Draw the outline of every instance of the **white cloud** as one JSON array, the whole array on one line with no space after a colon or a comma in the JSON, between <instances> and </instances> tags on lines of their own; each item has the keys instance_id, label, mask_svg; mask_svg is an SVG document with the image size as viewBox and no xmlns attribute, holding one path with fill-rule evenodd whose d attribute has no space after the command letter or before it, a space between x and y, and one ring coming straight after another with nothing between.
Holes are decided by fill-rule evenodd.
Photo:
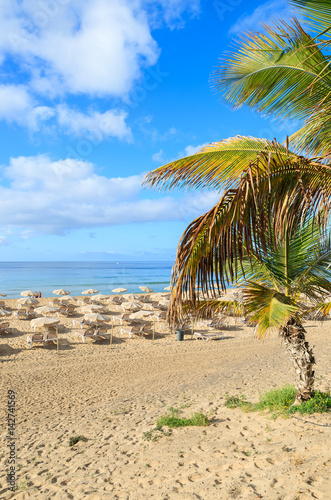
<instances>
[{"instance_id":1,"label":"white cloud","mask_svg":"<svg viewBox=\"0 0 331 500\"><path fill-rule=\"evenodd\" d=\"M157 0L159 1L151 0L145 0L145 5L149 7L149 16L152 17L155 26L159 25L161 21L158 16L158 12L161 8L163 14L163 18L168 26L172 29L175 28L182 28L184 24L183 15L186 10L191 17L195 17L199 14L200 10L200 0Z\"/></svg>"},{"instance_id":2,"label":"white cloud","mask_svg":"<svg viewBox=\"0 0 331 500\"><path fill-rule=\"evenodd\" d=\"M22 126L28 127L31 131L35 132L43 130L47 121L49 125L55 124L57 129L65 134L87 138L91 138L96 141L100 141L113 137L124 140L132 140L132 133L126 122L128 115L126 111L118 109L109 110L103 113L96 110L91 110L86 113L70 108L66 105L59 105L54 107L38 105L30 96L25 86L17 85L0 85L0 118L10 123L16 123Z\"/></svg>"},{"instance_id":3,"label":"white cloud","mask_svg":"<svg viewBox=\"0 0 331 500\"><path fill-rule=\"evenodd\" d=\"M134 98L135 85L141 81L147 70L148 86L159 84L164 75L159 68L153 68L157 62L160 51L151 31L160 23L173 27L177 24L181 26L186 13L193 17L199 12L200 0L0 0L0 67L9 61L14 67L18 82L24 80L24 85L15 84L13 80L6 82L5 73L0 88L0 119L26 126L33 131L40 131L51 118L58 121L52 125L62 126L62 132L78 135L96 133L102 138L113 137L127 140L131 138L131 132L126 123L127 114L121 109L83 112L66 105L59 106L55 100L60 98L63 104L70 95L86 95L92 97L121 99L127 103Z\"/></svg>"},{"instance_id":4,"label":"white cloud","mask_svg":"<svg viewBox=\"0 0 331 500\"><path fill-rule=\"evenodd\" d=\"M28 93L26 89L23 85L0 85L0 118L10 122L17 120L17 119L21 120L22 115L24 115L27 111L31 109L32 105L32 100Z\"/></svg>"},{"instance_id":5,"label":"white cloud","mask_svg":"<svg viewBox=\"0 0 331 500\"><path fill-rule=\"evenodd\" d=\"M79 111L71 109L63 105L57 107L57 120L59 125L67 132L79 136L85 135L85 136L94 138L100 141L105 138L112 137L117 137L121 139L131 140L132 136L131 131L126 124L127 114L124 110L109 110L104 113L101 113L97 111L90 111L89 113L85 114Z\"/></svg>"},{"instance_id":6,"label":"white cloud","mask_svg":"<svg viewBox=\"0 0 331 500\"><path fill-rule=\"evenodd\" d=\"M195 15L199 10L199 0L107 0L2 0L0 7L0 64L9 56L15 57L15 61L31 78L30 85L39 93L46 93L47 96L66 93L82 93L101 96L122 96L129 93L135 83L142 75L143 68L153 66L157 61L160 49L150 33L155 20L163 21L172 26L176 20L181 20L185 11Z\"/></svg>"},{"instance_id":7,"label":"white cloud","mask_svg":"<svg viewBox=\"0 0 331 500\"><path fill-rule=\"evenodd\" d=\"M189 220L211 208L219 198L219 194L212 192L205 192L185 194L180 198L168 196L149 199L142 196L148 196L148 191L142 191L140 186L141 176L109 178L95 174L94 165L88 162L71 159L52 161L46 154L33 157L22 157L12 158L9 165L2 167L2 175L6 182L6 187L0 186L0 218L9 227L20 227L24 234L32 234L28 231L41 231L47 233L61 234L68 230L137 222L180 220Z\"/></svg>"},{"instance_id":8,"label":"white cloud","mask_svg":"<svg viewBox=\"0 0 331 500\"><path fill-rule=\"evenodd\" d=\"M250 14L243 14L230 29L228 33L232 35L237 34L241 34L248 31L261 31L262 29L261 23L266 23L270 24L273 20L277 20L289 18L291 15L291 8L286 0L270 0L259 6Z\"/></svg>"},{"instance_id":9,"label":"white cloud","mask_svg":"<svg viewBox=\"0 0 331 500\"><path fill-rule=\"evenodd\" d=\"M208 145L208 143L203 143L203 144L196 146L188 145L185 149L185 156L189 156L193 155L203 148L204 147Z\"/></svg>"},{"instance_id":10,"label":"white cloud","mask_svg":"<svg viewBox=\"0 0 331 500\"><path fill-rule=\"evenodd\" d=\"M151 34L147 16L135 0L75 0L69 1L55 0L51 2L35 0L4 0L0 13L0 25L4 31L0 39L0 53L3 58L10 53L32 76L31 85L40 92L61 93L65 92L120 96L129 92L133 84L141 75L141 67L155 64L159 53L157 45Z\"/></svg>"},{"instance_id":11,"label":"white cloud","mask_svg":"<svg viewBox=\"0 0 331 500\"><path fill-rule=\"evenodd\" d=\"M152 155L152 160L157 162L161 163L165 162L164 157L164 152L161 148L160 151Z\"/></svg>"}]
</instances>

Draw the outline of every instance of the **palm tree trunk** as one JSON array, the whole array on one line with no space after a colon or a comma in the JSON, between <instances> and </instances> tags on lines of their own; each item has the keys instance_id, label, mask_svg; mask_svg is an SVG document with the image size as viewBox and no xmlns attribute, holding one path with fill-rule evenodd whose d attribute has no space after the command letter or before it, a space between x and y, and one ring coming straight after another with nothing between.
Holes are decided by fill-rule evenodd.
<instances>
[{"instance_id":1,"label":"palm tree trunk","mask_svg":"<svg viewBox=\"0 0 331 500\"><path fill-rule=\"evenodd\" d=\"M295 368L296 374L296 387L297 391L296 398L296 403L304 402L310 399L313 395L314 375L313 364L315 364L315 359L313 355L312 350L309 346L305 338L306 331L298 320L292 317L289 320L285 326L281 328L279 333L283 340L287 351L291 358Z\"/></svg>"}]
</instances>

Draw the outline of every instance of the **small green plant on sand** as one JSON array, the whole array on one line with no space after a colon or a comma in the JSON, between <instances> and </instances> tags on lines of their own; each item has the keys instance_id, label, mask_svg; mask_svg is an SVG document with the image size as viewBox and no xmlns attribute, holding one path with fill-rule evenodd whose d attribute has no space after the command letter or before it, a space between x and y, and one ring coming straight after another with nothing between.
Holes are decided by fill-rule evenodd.
<instances>
[{"instance_id":1,"label":"small green plant on sand","mask_svg":"<svg viewBox=\"0 0 331 500\"><path fill-rule=\"evenodd\" d=\"M71 447L78 443L80 441L86 442L87 440L87 438L83 436L71 436L69 440L69 446Z\"/></svg>"},{"instance_id":2,"label":"small green plant on sand","mask_svg":"<svg viewBox=\"0 0 331 500\"><path fill-rule=\"evenodd\" d=\"M329 392L325 393L318 391L314 391L312 398L305 402L298 405L294 404L296 392L295 386L287 385L280 388L274 389L266 393L261 396L259 402L254 404L247 401L242 397L225 395L225 405L229 408L240 408L245 411L269 411L275 418L279 415L288 416L295 413L304 414L322 413L330 411L331 407L331 396Z\"/></svg>"},{"instance_id":3,"label":"small green plant on sand","mask_svg":"<svg viewBox=\"0 0 331 500\"><path fill-rule=\"evenodd\" d=\"M193 426L208 426L209 421L207 416L201 412L197 412L193 414L188 418L183 418L179 417L179 410L172 407L169 408L170 413L166 415L160 417L157 421L157 427L167 426L172 428L176 427Z\"/></svg>"},{"instance_id":4,"label":"small green plant on sand","mask_svg":"<svg viewBox=\"0 0 331 500\"><path fill-rule=\"evenodd\" d=\"M150 430L151 431L146 431L143 435L143 439L147 441L151 441L155 442L159 440L162 436L169 436L171 435L171 431L167 432L164 431L161 427L157 426L156 427ZM145 446L144 449L146 448Z\"/></svg>"},{"instance_id":5,"label":"small green plant on sand","mask_svg":"<svg viewBox=\"0 0 331 500\"><path fill-rule=\"evenodd\" d=\"M232 409L238 407L245 411L250 411L252 408L252 403L248 402L245 397L246 396L239 396L237 395L231 396L227 393L225 396L225 406Z\"/></svg>"}]
</instances>

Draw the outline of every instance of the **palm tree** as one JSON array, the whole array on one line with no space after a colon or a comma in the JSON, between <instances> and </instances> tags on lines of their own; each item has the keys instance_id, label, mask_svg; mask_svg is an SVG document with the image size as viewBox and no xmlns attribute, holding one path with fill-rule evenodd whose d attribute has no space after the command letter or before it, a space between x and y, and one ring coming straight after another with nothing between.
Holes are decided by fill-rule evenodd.
<instances>
[{"instance_id":1,"label":"palm tree","mask_svg":"<svg viewBox=\"0 0 331 500\"><path fill-rule=\"evenodd\" d=\"M264 33L249 33L242 36L236 50L220 61L220 65L211 78L213 86L223 94L224 98L236 108L246 104L267 115L284 119L288 118L303 121L303 126L290 137L291 144L299 150L327 157L331 154L330 134L331 130L331 73L329 48L331 40L331 3L327 0L292 0L289 2L298 9L300 15L304 17L304 27L294 18L290 24L283 22L270 26L264 26Z\"/></svg>"},{"instance_id":2,"label":"palm tree","mask_svg":"<svg viewBox=\"0 0 331 500\"><path fill-rule=\"evenodd\" d=\"M221 197L219 203L208 212L191 223L183 235L178 248L176 261L173 270L173 289L168 318L173 325L181 321L183 300L188 299L193 306L197 306L196 286L200 287L207 298L213 296L239 277L247 261L262 263L283 248L288 256L290 241L300 233L300 226L313 217L318 230L324 230L328 223L331 195L331 150L329 136L331 112L330 100L331 84L330 60L328 55L329 35L331 31L331 8L327 0L292 0L293 4L302 9L310 20L309 28L318 34L312 38L295 19L291 25L282 23L274 28L265 26L266 34L248 35L240 44L237 52L221 65L213 77L214 84L236 108L246 103L266 114L304 120L304 125L290 140L296 150L289 150L289 139L285 145L263 139L239 136L211 144L194 155L172 162L149 173L144 180L144 184L165 189L184 187L190 189L205 188L218 190ZM296 357L300 379L307 382L298 383L298 400L305 400L311 396L313 375L313 357L305 340L296 296L292 296L290 277L285 273L284 289L268 295L270 304L277 304L277 310L287 311L287 316L283 314L278 325L280 332L292 350L300 352ZM321 300L328 288L326 282L316 297ZM308 158L302 155L301 151L307 151L312 155L322 155ZM320 304L320 308L326 313L330 305ZM263 286L256 281L255 287ZM309 361L304 364L305 355Z\"/></svg>"},{"instance_id":3,"label":"palm tree","mask_svg":"<svg viewBox=\"0 0 331 500\"><path fill-rule=\"evenodd\" d=\"M257 324L256 329L258 335L262 338L272 329L277 329L293 362L296 373L296 385L297 391L296 398L298 402L306 401L312 397L314 384L314 366L315 361L312 350L305 339L305 330L302 324L302 320L305 315L314 311L321 312L328 314L331 309L331 302L325 300L331 292L331 270L327 268L331 261L331 244L329 235L324 234L322 240L318 226L313 219L307 219L306 224L293 233L288 228L280 238L276 249L268 245L261 258L255 255L250 259L246 258L242 259L242 266L238 271L234 283L242 292L242 308L237 308L239 316L243 314L243 310L249 315L250 321ZM224 300L207 300L196 302L194 307L189 307L188 311L198 317L209 317L217 313L228 311L230 306L236 314L236 303ZM311 306L307 307L306 302L308 298ZM218 264L214 262L215 270Z\"/></svg>"},{"instance_id":4,"label":"palm tree","mask_svg":"<svg viewBox=\"0 0 331 500\"><path fill-rule=\"evenodd\" d=\"M296 260L291 258L298 248L297 242L303 238L302 224L314 220L314 244L317 249L317 233L321 235L328 222L328 210L331 197L331 167L325 163L296 155L286 146L270 141L244 137L237 137L208 146L192 156L178 160L150 172L144 179L145 184L170 189L184 185L190 188L207 187L225 191L217 205L189 225L179 243L172 279L173 288L168 315L169 323L174 326L183 321L183 302L188 301L194 309L198 307L196 288L201 289L206 298L212 298L231 283L236 282L243 276L248 262L255 267L260 263L262 275L266 268L266 263L283 255L283 268L281 264L267 288L262 277L254 282L246 290L246 302L252 304L265 317L267 310L274 310L267 327L278 327L288 350L292 351L292 358L298 374L297 389L297 400L302 401L311 398L314 375L312 367L314 359L305 338L305 332L300 321L298 302L299 294L304 292L311 300L322 301L331 288L328 280L331 276L325 266L330 253L322 252L323 264L317 259L312 268L300 269L301 251ZM263 296L266 301L261 312L258 303ZM319 282L317 270L323 273ZM290 261L297 266L290 268ZM276 286L277 272L279 281ZM328 304L324 312L328 312Z\"/></svg>"}]
</instances>

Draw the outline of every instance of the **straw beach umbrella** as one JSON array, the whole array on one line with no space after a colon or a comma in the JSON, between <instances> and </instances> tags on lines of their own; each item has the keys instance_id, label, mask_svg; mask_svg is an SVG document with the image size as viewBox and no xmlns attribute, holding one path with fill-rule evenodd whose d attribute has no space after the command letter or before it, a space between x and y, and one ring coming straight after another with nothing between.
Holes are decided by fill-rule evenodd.
<instances>
[{"instance_id":1,"label":"straw beach umbrella","mask_svg":"<svg viewBox=\"0 0 331 500\"><path fill-rule=\"evenodd\" d=\"M136 310L141 308L142 306L139 302L133 301L129 301L127 302L123 302L121 305L124 309L129 310Z\"/></svg>"},{"instance_id":2,"label":"straw beach umbrella","mask_svg":"<svg viewBox=\"0 0 331 500\"><path fill-rule=\"evenodd\" d=\"M144 292L147 293L153 293L154 291L154 290L148 287L144 286L139 286L138 288Z\"/></svg>"},{"instance_id":3,"label":"straw beach umbrella","mask_svg":"<svg viewBox=\"0 0 331 500\"><path fill-rule=\"evenodd\" d=\"M86 319L92 322L101 322L99 323L110 320L109 319L109 317L105 315L98 313L90 313L84 315L84 319Z\"/></svg>"},{"instance_id":4,"label":"straw beach umbrella","mask_svg":"<svg viewBox=\"0 0 331 500\"><path fill-rule=\"evenodd\" d=\"M139 295L131 294L130 294L126 296L126 300L127 298L126 302L133 301L139 301L140 297Z\"/></svg>"},{"instance_id":5,"label":"straw beach umbrella","mask_svg":"<svg viewBox=\"0 0 331 500\"><path fill-rule=\"evenodd\" d=\"M70 300L70 302L74 301L74 303L77 299L73 297L66 295L61 297L57 300L62 303L62 302L66 303L64 302L69 302Z\"/></svg>"},{"instance_id":6,"label":"straw beach umbrella","mask_svg":"<svg viewBox=\"0 0 331 500\"><path fill-rule=\"evenodd\" d=\"M58 308L53 307L49 306L45 305L47 306L42 306L35 309L35 312L42 315L58 311Z\"/></svg>"},{"instance_id":7,"label":"straw beach umbrella","mask_svg":"<svg viewBox=\"0 0 331 500\"><path fill-rule=\"evenodd\" d=\"M53 294L60 295L70 295L70 292L63 289L56 289L58 290L53 290Z\"/></svg>"},{"instance_id":8,"label":"straw beach umbrella","mask_svg":"<svg viewBox=\"0 0 331 500\"><path fill-rule=\"evenodd\" d=\"M110 297L106 295L105 295L101 293L97 295L93 295L95 296L91 297L91 300L102 300L107 299Z\"/></svg>"},{"instance_id":9,"label":"straw beach umbrella","mask_svg":"<svg viewBox=\"0 0 331 500\"><path fill-rule=\"evenodd\" d=\"M95 304L92 304L85 306L80 309L84 312L90 313L91 312L97 312L104 309L104 307L100 305Z\"/></svg>"},{"instance_id":10,"label":"straw beach umbrella","mask_svg":"<svg viewBox=\"0 0 331 500\"><path fill-rule=\"evenodd\" d=\"M127 290L128 289L119 287L114 289L111 291L114 293L123 293L127 291Z\"/></svg>"},{"instance_id":11,"label":"straw beach umbrella","mask_svg":"<svg viewBox=\"0 0 331 500\"><path fill-rule=\"evenodd\" d=\"M37 299L29 297L26 298L18 299L17 303L24 305L30 305L37 304L40 302Z\"/></svg>"},{"instance_id":12,"label":"straw beach umbrella","mask_svg":"<svg viewBox=\"0 0 331 500\"><path fill-rule=\"evenodd\" d=\"M82 294L86 295L90 295L93 294L98 293L98 290L91 289L87 289L87 290L82 291Z\"/></svg>"},{"instance_id":13,"label":"straw beach umbrella","mask_svg":"<svg viewBox=\"0 0 331 500\"><path fill-rule=\"evenodd\" d=\"M42 317L40 318L36 318L32 320L31 320L30 324L35 330L36 328L37 327L41 327L48 326L56 324L60 322L60 319L56 318L48 317Z\"/></svg>"},{"instance_id":14,"label":"straw beach umbrella","mask_svg":"<svg viewBox=\"0 0 331 500\"><path fill-rule=\"evenodd\" d=\"M21 292L21 295L25 297L34 297L39 295L39 292L34 291L30 290L25 291Z\"/></svg>"},{"instance_id":15,"label":"straw beach umbrella","mask_svg":"<svg viewBox=\"0 0 331 500\"><path fill-rule=\"evenodd\" d=\"M155 313L152 311L144 310L139 310L139 311L132 313L129 317L129 319L135 320L133 319L139 319L153 315Z\"/></svg>"}]
</instances>

